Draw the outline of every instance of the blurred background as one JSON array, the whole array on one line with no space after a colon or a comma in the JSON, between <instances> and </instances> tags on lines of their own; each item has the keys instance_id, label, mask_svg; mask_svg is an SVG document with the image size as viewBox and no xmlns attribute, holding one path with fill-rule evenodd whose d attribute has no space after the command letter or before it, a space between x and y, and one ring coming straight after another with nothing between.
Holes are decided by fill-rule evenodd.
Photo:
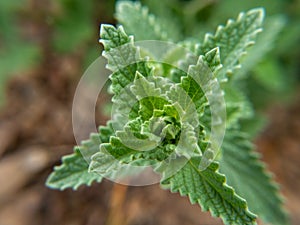
<instances>
[{"instance_id":1,"label":"blurred background","mask_svg":"<svg viewBox=\"0 0 300 225\"><path fill-rule=\"evenodd\" d=\"M62 192L46 188L44 184L54 165L59 165L61 156L72 152L75 142L72 131L72 102L77 83L85 70L101 53L102 47L98 44L100 23L115 24L114 15L115 1L95 0L21 0L17 1L1 0L0 5L0 225L154 225L210 225L221 224L221 220L211 218L210 213L202 213L199 206L192 206L187 199L160 189L158 185L143 187L125 187L107 181L87 187L82 187L77 191L67 190ZM300 76L300 0L253 0L249 1L223 0L171 0L167 1L144 0L152 12L158 14L164 13L163 7L170 7L175 13L185 15L185 26L182 32L188 35L201 37L206 31L214 31L217 24L224 24L228 18L235 18L238 12L262 5L266 10L267 18L265 25L266 35L262 36L265 50L264 55L255 55L249 62L251 66L243 68L243 74L247 74L248 95L259 114L257 121L263 121L264 127L252 125L256 133L259 129L259 135L253 137L259 151L269 170L273 172L275 180L281 184L281 190L285 198L285 206L290 212L292 225L300 224ZM108 118L104 111L104 99L99 99L96 120L98 125L103 124Z\"/></svg>"}]
</instances>

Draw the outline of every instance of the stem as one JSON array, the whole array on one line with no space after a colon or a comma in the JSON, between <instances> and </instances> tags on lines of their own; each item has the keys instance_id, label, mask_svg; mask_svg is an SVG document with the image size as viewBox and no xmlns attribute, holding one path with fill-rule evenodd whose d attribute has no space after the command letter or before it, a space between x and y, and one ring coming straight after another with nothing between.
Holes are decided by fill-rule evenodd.
<instances>
[{"instance_id":1,"label":"stem","mask_svg":"<svg viewBox=\"0 0 300 225\"><path fill-rule=\"evenodd\" d=\"M107 219L106 224L107 225L126 225L127 223L126 219L125 221L124 206L124 202L126 198L127 188L128 190L127 186L122 185L115 183L111 194L109 210Z\"/></svg>"}]
</instances>

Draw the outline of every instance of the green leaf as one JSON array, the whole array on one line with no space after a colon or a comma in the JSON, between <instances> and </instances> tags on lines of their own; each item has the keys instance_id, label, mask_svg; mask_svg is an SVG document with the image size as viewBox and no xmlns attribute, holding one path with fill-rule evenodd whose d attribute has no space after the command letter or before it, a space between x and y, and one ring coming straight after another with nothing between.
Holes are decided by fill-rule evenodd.
<instances>
[{"instance_id":1,"label":"green leaf","mask_svg":"<svg viewBox=\"0 0 300 225\"><path fill-rule=\"evenodd\" d=\"M194 126L198 126L199 122L198 120L202 115L204 109L207 105L207 96L214 94L217 96L221 93L216 92L215 88L216 80L213 80L213 74L211 70L203 59L203 55L195 59L195 56L188 54L185 59L186 60L181 61L179 66L181 70L175 71L178 77L174 79L180 79L180 83L175 85L170 90L167 94L168 97L173 104L177 102L185 112L185 118L188 122ZM217 52L217 49L214 51ZM211 57L211 59L215 57Z\"/></svg>"},{"instance_id":2,"label":"green leaf","mask_svg":"<svg viewBox=\"0 0 300 225\"><path fill-rule=\"evenodd\" d=\"M164 20L161 20L155 16L149 13L148 7L143 6L138 2L125 1L121 1L117 3L116 10L116 17L119 23L120 23L124 26L128 33L133 34L138 41L143 40L163 40L178 39L179 33L174 26L167 25ZM173 22L170 23L173 24Z\"/></svg>"},{"instance_id":3,"label":"green leaf","mask_svg":"<svg viewBox=\"0 0 300 225\"><path fill-rule=\"evenodd\" d=\"M217 48L215 48L206 53L205 54L202 58L208 65L210 69L214 72L215 72L221 69L222 67L220 55L220 51L218 46Z\"/></svg>"},{"instance_id":4,"label":"green leaf","mask_svg":"<svg viewBox=\"0 0 300 225\"><path fill-rule=\"evenodd\" d=\"M189 159L195 153L198 155L202 155L202 153L199 146L198 145L198 135L196 131L195 133L195 128L189 124L187 123L188 124L183 124L181 127L181 132L180 139L177 145L176 144L175 152L180 156L184 156Z\"/></svg>"},{"instance_id":5,"label":"green leaf","mask_svg":"<svg viewBox=\"0 0 300 225\"><path fill-rule=\"evenodd\" d=\"M258 65L253 70L253 78L267 90L273 93L275 92L280 93L284 93L284 91L286 91L291 88L290 86L290 82L286 82L286 76L285 71L278 63L275 59L269 58L265 60L264 60Z\"/></svg>"},{"instance_id":6,"label":"green leaf","mask_svg":"<svg viewBox=\"0 0 300 225\"><path fill-rule=\"evenodd\" d=\"M149 120L152 116L154 112L155 109L162 109L164 105L168 103L167 99L162 97L162 91L165 91L163 87L165 87L163 83L158 83L159 81L154 77L148 77L147 79L144 77L138 72L137 73L135 79L133 83L130 87L130 89L132 93L139 102L139 109L138 113L142 118L144 120ZM158 84L162 84L163 86L158 86Z\"/></svg>"},{"instance_id":7,"label":"green leaf","mask_svg":"<svg viewBox=\"0 0 300 225\"><path fill-rule=\"evenodd\" d=\"M133 83L134 84L130 86L130 88L133 94L136 96L137 100L140 100L147 97L158 97L161 95L161 91L160 89L155 87L155 83L147 80L144 76L137 71L136 74L135 79Z\"/></svg>"},{"instance_id":8,"label":"green leaf","mask_svg":"<svg viewBox=\"0 0 300 225\"><path fill-rule=\"evenodd\" d=\"M122 26L116 28L111 25L101 25L100 35L101 37L100 41L104 46L103 56L108 59L107 68L114 73L110 76L112 83L111 87L113 92L117 95L129 84L134 81L136 75L136 71L138 71L144 76L149 76L151 71L144 60L140 56L139 49L135 47L133 41L133 37L129 37L125 32Z\"/></svg>"},{"instance_id":9,"label":"green leaf","mask_svg":"<svg viewBox=\"0 0 300 225\"><path fill-rule=\"evenodd\" d=\"M111 154L115 147L112 146L112 144L106 143L105 144L101 144L100 149L100 151L99 151L92 156L92 160L89 166L88 172L93 173L99 174L99 176L100 176L114 180L115 179L121 179L125 177L130 175L130 166L122 161L120 157L119 158L115 158L115 156ZM123 146L121 142L118 142L117 147L123 148L124 149L117 149L123 152L125 148L127 150L125 146ZM115 137L114 140L118 140ZM122 155L124 160L124 155ZM120 155L120 151L118 154Z\"/></svg>"},{"instance_id":10,"label":"green leaf","mask_svg":"<svg viewBox=\"0 0 300 225\"><path fill-rule=\"evenodd\" d=\"M183 89L189 96L197 109L199 115L200 117L203 112L204 108L207 104L207 100L205 96L203 91L198 83L190 76L184 76L186 77L182 77L180 85Z\"/></svg>"},{"instance_id":11,"label":"green leaf","mask_svg":"<svg viewBox=\"0 0 300 225\"><path fill-rule=\"evenodd\" d=\"M161 140L161 138L155 135L154 134L141 132L140 134L143 135L147 135L146 138L140 138L136 137L129 126L126 126L123 131L118 131L117 130L116 135L120 140L123 144L135 150L142 151L148 151L153 149L158 145Z\"/></svg>"},{"instance_id":12,"label":"green leaf","mask_svg":"<svg viewBox=\"0 0 300 225\"><path fill-rule=\"evenodd\" d=\"M172 146L158 147L152 150L146 152L133 150L127 147L116 137L112 137L110 143L101 144L100 151L93 155L91 163L89 169L90 172L95 172L106 178L110 179L114 181L122 181L123 179L127 180L129 178L133 175L138 175L150 166L154 166L158 165L170 155L174 149Z\"/></svg>"},{"instance_id":13,"label":"green leaf","mask_svg":"<svg viewBox=\"0 0 300 225\"><path fill-rule=\"evenodd\" d=\"M163 109L164 105L169 104L169 103L166 99L159 97L145 97L147 98L143 98L140 102L139 114L142 118L144 120L148 120L152 117L155 110Z\"/></svg>"},{"instance_id":14,"label":"green leaf","mask_svg":"<svg viewBox=\"0 0 300 225\"><path fill-rule=\"evenodd\" d=\"M126 123L130 120L134 120L138 117L140 117L144 120L149 120L153 116L154 110L161 109L168 103L167 98L162 96L162 94L168 91L173 84L168 83L164 78L158 77L149 76L146 78L137 71L133 83L129 85L121 91L119 95L114 97L114 113L116 116L113 122L115 130L122 130Z\"/></svg>"},{"instance_id":15,"label":"green leaf","mask_svg":"<svg viewBox=\"0 0 300 225\"><path fill-rule=\"evenodd\" d=\"M201 164L200 166L206 168L207 164L214 159L217 155L219 151L219 147L221 144L219 140L221 140L225 129L226 112L225 108L224 93L219 84L213 73L204 61L201 55L198 60L196 65L189 65L188 75L192 77L199 85L205 94L206 102L202 102L201 106L202 106L200 113L198 113L199 119L204 127L205 131L209 134L210 132L212 136L211 142L208 147L204 153ZM211 119L209 123L205 124L207 121L207 119ZM209 108L205 107L209 104Z\"/></svg>"},{"instance_id":16,"label":"green leaf","mask_svg":"<svg viewBox=\"0 0 300 225\"><path fill-rule=\"evenodd\" d=\"M171 101L173 108L174 106L176 110L179 115L179 119L180 118L178 122L183 123L188 123L196 127L200 124L199 123L197 112L195 105L187 93L178 85L174 85L167 93L167 96L170 103Z\"/></svg>"},{"instance_id":17,"label":"green leaf","mask_svg":"<svg viewBox=\"0 0 300 225\"><path fill-rule=\"evenodd\" d=\"M226 118L218 114L225 106L222 100L224 94L218 82L227 80L227 76L240 66L240 61L249 46L253 44L257 34L260 30L264 14L262 9L254 9L240 15L236 21L230 19L225 27L220 26L215 35L208 34L202 44L187 41L183 42L194 54L187 54L176 48L143 49L141 57L140 48L135 46L133 37L126 34L122 26L101 25L100 37L104 47L103 55L108 61L107 66L112 72L110 78L112 82L111 87L113 94L113 119L106 128L101 128L96 140L86 142L71 155L63 158L63 165L55 168L55 172L50 176L47 183L50 187L63 189L67 187L77 188L82 184L90 184L94 181L101 181L103 177L115 179L121 179L134 173L138 173L149 166L162 175L161 185L190 198L192 203L199 203L203 210L209 210L213 216L221 217L225 224L255 224L256 216L248 210L246 201L238 195L245 196L251 208L269 222L285 223L284 215L279 206L283 203L276 195L277 189L270 181L269 176L264 173L264 169L252 153L249 143L242 138L242 134L235 135L233 128L240 128L241 120L252 118L252 107L239 89L233 89L237 83L231 82L222 84L226 94L228 116L226 122L230 129L224 143L221 161L221 171L227 173L229 184L237 187L237 194L226 182L225 176L219 172L219 164L213 161L219 150L219 144L209 137L214 134L219 138ZM159 19L150 14L147 8L138 3L126 2L118 2L117 17L129 33L136 35L137 39L172 40L172 34ZM178 69L164 63L146 61L149 51L155 61L167 49L163 58L177 64Z\"/></svg>"},{"instance_id":18,"label":"green leaf","mask_svg":"<svg viewBox=\"0 0 300 225\"><path fill-rule=\"evenodd\" d=\"M232 188L225 184L225 176L218 172L218 163L212 163L205 171L201 171L197 168L200 162L200 158L192 158L181 170L171 177L161 182L163 188L170 188L171 192L178 192L184 196L188 196L192 204L198 203L204 211L210 211L213 216L220 217L222 218L225 224L238 224L236 225L245 224L256 224L255 222L256 216L249 211L247 207L246 201L237 195Z\"/></svg>"},{"instance_id":19,"label":"green leaf","mask_svg":"<svg viewBox=\"0 0 300 225\"><path fill-rule=\"evenodd\" d=\"M242 132L246 132L250 139L250 140L254 140L257 137L263 132L269 121L267 118L267 115L259 113L255 113L253 116L253 117L241 120L239 124L240 126L239 130Z\"/></svg>"},{"instance_id":20,"label":"green leaf","mask_svg":"<svg viewBox=\"0 0 300 225\"><path fill-rule=\"evenodd\" d=\"M254 113L252 105L249 101L244 93L237 86L233 85L230 83L231 84L224 85L225 98L226 106L226 128L228 129L232 127L237 126L239 122L243 119L248 119L253 117ZM236 84L238 83L233 83Z\"/></svg>"},{"instance_id":21,"label":"green leaf","mask_svg":"<svg viewBox=\"0 0 300 225\"><path fill-rule=\"evenodd\" d=\"M168 38L173 41L178 41L182 39L183 37L183 30L182 16L183 16L180 10L182 6L178 0L170 0L166 1L156 0L141 0L142 4L148 7L150 12L154 14L156 18L156 20L160 25L164 31L167 35Z\"/></svg>"},{"instance_id":22,"label":"green leaf","mask_svg":"<svg viewBox=\"0 0 300 225\"><path fill-rule=\"evenodd\" d=\"M109 51L111 49L116 48L129 43L133 45L132 37L130 38L125 32L122 26L120 26L117 28L114 27L114 26L106 24L102 24L100 28L100 38L101 36L100 42L104 45L104 49L105 51ZM129 46L132 47L133 49L133 46Z\"/></svg>"},{"instance_id":23,"label":"green leaf","mask_svg":"<svg viewBox=\"0 0 300 225\"><path fill-rule=\"evenodd\" d=\"M46 185L51 188L63 190L67 188L73 188L75 191L80 186L84 184L87 185L91 185L92 181L101 182L103 177L98 174L94 173L89 173L88 169L91 158L96 152L99 152L100 144L108 142L110 137L114 134L111 121L107 121L107 126L99 126L99 133L96 134L92 133L89 140L83 141L80 146L74 148L74 153L63 157L61 165L54 168L54 172L49 176L46 182Z\"/></svg>"},{"instance_id":24,"label":"green leaf","mask_svg":"<svg viewBox=\"0 0 300 225\"><path fill-rule=\"evenodd\" d=\"M172 81L176 83L180 83L182 78L183 77L187 76L187 72L190 65L195 65L197 62L197 57L193 55L189 54L187 54L184 59L179 60L178 63L177 68L173 68L171 71L170 77Z\"/></svg>"},{"instance_id":25,"label":"green leaf","mask_svg":"<svg viewBox=\"0 0 300 225\"><path fill-rule=\"evenodd\" d=\"M175 82L179 83L181 78L182 77L187 76L187 72L189 68L189 66L199 64L199 56L197 56L197 50L194 50L199 48L199 44L195 44L191 42L187 41L181 44L183 44L184 45L179 48L178 53L183 48L190 48L189 52L187 50L182 54L186 54L185 55L184 59L182 59L182 55L180 60L178 60L178 68L174 68L171 72L171 79ZM222 67L220 56L220 54L219 47L217 47L213 49L200 56L201 60L202 61L206 63L206 65L202 64L201 66L210 68L210 72L214 74L216 74ZM176 53L176 49L170 52L173 54ZM192 46L187 46L185 45L190 45Z\"/></svg>"},{"instance_id":26,"label":"green leaf","mask_svg":"<svg viewBox=\"0 0 300 225\"><path fill-rule=\"evenodd\" d=\"M240 67L239 60L246 52L247 47L253 45L257 34L261 29L264 13L263 9L259 8L251 10L246 13L242 13L238 16L237 20L229 20L225 26L219 26L215 34L207 34L202 44L197 51L199 55L203 55L214 48L219 47L220 51L221 60L223 67L218 73L218 78L222 81L226 80L226 75L231 73L236 69Z\"/></svg>"},{"instance_id":27,"label":"green leaf","mask_svg":"<svg viewBox=\"0 0 300 225\"><path fill-rule=\"evenodd\" d=\"M92 182L96 181L97 182L101 182L103 177L96 173L88 173L88 164L87 159L97 152L99 151L99 146L101 142L100 139L99 134L91 134L90 140L82 142L82 144L80 147L76 147L73 154L62 157L62 165L58 166L54 168L54 172L49 176L46 182L46 185L51 188L63 190L67 188L73 188L75 191L80 186L84 184L90 186ZM84 151L84 155L82 154Z\"/></svg>"},{"instance_id":28,"label":"green leaf","mask_svg":"<svg viewBox=\"0 0 300 225\"><path fill-rule=\"evenodd\" d=\"M132 169L130 166L141 166L140 170L146 166L151 165L155 165L166 159L169 155L174 149L173 149L168 146L163 147L159 146L154 149L147 151L140 151L132 149L123 144L118 137L110 137L110 143L104 143L100 145L100 151L96 153L92 156L92 160L90 164L89 171L93 172L97 172L103 176L123 177L130 174ZM134 172L139 172L137 167L134 168L138 171L133 171Z\"/></svg>"},{"instance_id":29,"label":"green leaf","mask_svg":"<svg viewBox=\"0 0 300 225\"><path fill-rule=\"evenodd\" d=\"M223 143L222 150L223 151L222 158L220 162L220 171L226 175L229 185L235 187L237 193L246 199L250 209L266 222L275 225L282 225L287 224L287 216L282 207L282 198L278 194L278 186L272 181L269 173L267 173L264 164L259 159L259 155L253 151L253 146L249 140L249 136L237 130L228 130Z\"/></svg>"},{"instance_id":30,"label":"green leaf","mask_svg":"<svg viewBox=\"0 0 300 225\"><path fill-rule=\"evenodd\" d=\"M282 30L285 24L285 18L281 15L277 15L266 19L263 25L263 32L258 35L255 45L253 46L248 50L247 49L247 54L241 59L241 63L242 67L234 76L234 79L239 79L245 77L248 71L255 67L255 66L265 58L266 58L266 54L275 47L275 42L278 37L279 34ZM269 78L268 77L265 73L264 76L265 78ZM272 82L272 79L269 79L270 82ZM286 82L281 82L284 83Z\"/></svg>"}]
</instances>

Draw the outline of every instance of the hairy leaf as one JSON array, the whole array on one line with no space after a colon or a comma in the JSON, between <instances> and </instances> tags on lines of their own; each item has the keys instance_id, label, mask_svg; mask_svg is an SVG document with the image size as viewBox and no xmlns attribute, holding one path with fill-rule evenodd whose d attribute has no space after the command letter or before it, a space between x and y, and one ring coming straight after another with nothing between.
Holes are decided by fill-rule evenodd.
<instances>
[{"instance_id":1,"label":"hairy leaf","mask_svg":"<svg viewBox=\"0 0 300 225\"><path fill-rule=\"evenodd\" d=\"M226 106L226 128L228 129L232 127L239 126L239 122L243 119L248 119L253 117L254 116L254 112L251 104L244 93L237 86L233 85L230 83L231 84L224 85L225 98Z\"/></svg>"},{"instance_id":2,"label":"hairy leaf","mask_svg":"<svg viewBox=\"0 0 300 225\"><path fill-rule=\"evenodd\" d=\"M255 224L255 220L256 216L249 211L247 207L246 201L237 195L232 188L225 184L225 176L218 172L218 163L212 163L205 171L198 171L198 165L200 162L200 158L192 158L181 170L171 177L161 182L163 187L168 188L173 192L178 192L184 196L188 196L192 204L199 203L204 211L209 210L213 216L222 217L224 224L238 224L236 225L245 224Z\"/></svg>"},{"instance_id":3,"label":"hairy leaf","mask_svg":"<svg viewBox=\"0 0 300 225\"><path fill-rule=\"evenodd\" d=\"M138 49L134 45L132 36L129 37L125 32L122 26L120 26L117 28L111 25L101 25L100 36L101 38L100 42L104 44L104 50L103 55L108 61L107 66L113 73L110 77L112 83L111 87L113 92L117 95L121 92L120 91L133 81L136 75L136 71L138 71L144 76L148 76L150 73L150 68L146 65L145 61L140 57L140 53Z\"/></svg>"},{"instance_id":4,"label":"hairy leaf","mask_svg":"<svg viewBox=\"0 0 300 225\"><path fill-rule=\"evenodd\" d=\"M241 60L241 62L242 68L235 74L234 79L238 79L245 77L247 72L250 70L261 61L266 55L269 51L275 47L275 41L278 37L278 35L281 31L283 28L285 24L285 19L282 15L278 15L266 19L263 25L263 32L258 35L255 45L253 46L248 50L247 49L247 54ZM264 74L264 78L265 77L269 78L267 79L272 82L272 78L271 80L268 75Z\"/></svg>"},{"instance_id":5,"label":"hairy leaf","mask_svg":"<svg viewBox=\"0 0 300 225\"><path fill-rule=\"evenodd\" d=\"M220 55L220 52L219 47L217 47L211 50L206 53L205 54L202 58L208 65L210 69L214 72L215 72L221 69L222 67Z\"/></svg>"},{"instance_id":6,"label":"hairy leaf","mask_svg":"<svg viewBox=\"0 0 300 225\"><path fill-rule=\"evenodd\" d=\"M116 17L119 22L124 26L128 33L133 34L138 41L145 40L168 40L172 39L173 40L178 38L179 34L178 30L176 30L174 26L172 28L172 21L171 23L171 27L168 23L167 25L164 20L157 17L149 13L148 7L142 5L138 2L125 1L121 1L117 3L116 12Z\"/></svg>"},{"instance_id":7,"label":"hairy leaf","mask_svg":"<svg viewBox=\"0 0 300 225\"><path fill-rule=\"evenodd\" d=\"M266 172L265 167L260 161L257 153L253 152L253 147L247 135L236 130L228 130L227 135L226 135L222 146L223 150L222 158L220 162L220 171L225 174L228 180L228 184L233 186L239 195L243 196L247 201L250 209L261 217L265 222L276 225L282 225L287 224L287 216L282 207L282 199L278 195L278 188L271 179L271 175Z\"/></svg>"},{"instance_id":8,"label":"hairy leaf","mask_svg":"<svg viewBox=\"0 0 300 225\"><path fill-rule=\"evenodd\" d=\"M91 134L90 140L82 142L82 144L80 147L76 147L73 154L62 157L62 165L54 168L54 172L49 176L46 183L48 187L63 190L67 188L73 188L75 191L80 186L84 184L89 186L93 181L101 182L103 177L96 173L88 173L88 164L87 159L97 152L99 151L99 146L101 142L100 139L99 134ZM84 155L82 154L84 151Z\"/></svg>"},{"instance_id":9,"label":"hairy leaf","mask_svg":"<svg viewBox=\"0 0 300 225\"><path fill-rule=\"evenodd\" d=\"M180 9L181 5L177 0L170 0L166 1L156 0L142 0L141 2L146 6L148 7L150 12L153 13L159 22L162 28L167 35L168 39L172 40L173 41L178 41L182 39L183 37L183 30L182 15L178 9Z\"/></svg>"},{"instance_id":10,"label":"hairy leaf","mask_svg":"<svg viewBox=\"0 0 300 225\"><path fill-rule=\"evenodd\" d=\"M203 55L207 52L219 46L220 50L221 61L224 67L218 72L218 77L221 81L226 80L226 74L231 74L235 69L240 67L239 63L239 59L245 54L247 47L253 45L257 34L261 29L264 13L263 9L252 9L246 13L242 13L238 16L237 20L228 20L226 26L219 26L215 34L206 34L205 38L203 42L199 47L197 51L199 55Z\"/></svg>"},{"instance_id":11,"label":"hairy leaf","mask_svg":"<svg viewBox=\"0 0 300 225\"><path fill-rule=\"evenodd\" d=\"M94 135L75 150L74 154L63 158L63 164L55 169L46 182L50 187L63 189L69 187L77 188L82 184L90 184L94 181L100 182L103 177L118 181L141 172L147 167L151 167L162 176L161 185L175 192L189 196L191 203L199 203L204 210L209 210L213 216L221 217L225 224L255 224L256 216L248 210L246 201L239 196L244 196L249 202L250 208L268 222L275 224L286 224L286 218L280 207L282 201L276 194L278 190L270 181L258 159L253 153L247 137L241 132L241 120L251 121L254 115L252 108L237 80L232 79L226 83L219 83L227 80L228 76L239 67L241 58L254 42L256 35L261 29L264 13L262 9L254 9L242 14L235 20L229 20L226 26L219 26L215 35L207 34L202 44L189 39L172 48L161 45L152 45L145 48L134 43L134 37L127 35L122 26L102 25L100 33L102 43L104 47L103 55L107 60L107 67L111 72L111 89L113 93L112 119L105 127L101 127L98 135ZM129 33L135 35L136 40L177 40L181 35L180 25L174 33L174 25L170 30L164 21L148 12L147 8L136 2L120 1L117 5L116 17ZM218 153L221 144L217 140L222 140L226 121L227 131L222 149L222 158ZM246 68L257 62L245 59ZM219 172L219 164L215 160L218 155L222 172ZM276 31L269 33L272 37L279 32L277 26ZM268 50L268 45L262 52L263 54ZM263 43L269 36L263 36ZM225 177L224 172L228 178L228 186ZM236 187L236 194L232 187ZM157 0L152 4L157 5ZM162 8L167 4L163 3ZM226 119L225 106L227 111Z\"/></svg>"}]
</instances>

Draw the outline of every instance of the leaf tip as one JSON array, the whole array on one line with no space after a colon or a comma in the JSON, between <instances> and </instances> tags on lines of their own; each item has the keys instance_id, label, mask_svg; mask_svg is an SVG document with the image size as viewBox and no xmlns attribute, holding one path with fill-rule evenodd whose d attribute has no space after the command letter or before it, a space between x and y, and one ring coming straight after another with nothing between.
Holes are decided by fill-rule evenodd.
<instances>
[{"instance_id":1,"label":"leaf tip","mask_svg":"<svg viewBox=\"0 0 300 225\"><path fill-rule=\"evenodd\" d=\"M256 15L256 16L258 19L259 20L262 22L265 16L265 8L261 7L257 7L259 8L256 8L249 10L247 14L248 16L252 15Z\"/></svg>"}]
</instances>

